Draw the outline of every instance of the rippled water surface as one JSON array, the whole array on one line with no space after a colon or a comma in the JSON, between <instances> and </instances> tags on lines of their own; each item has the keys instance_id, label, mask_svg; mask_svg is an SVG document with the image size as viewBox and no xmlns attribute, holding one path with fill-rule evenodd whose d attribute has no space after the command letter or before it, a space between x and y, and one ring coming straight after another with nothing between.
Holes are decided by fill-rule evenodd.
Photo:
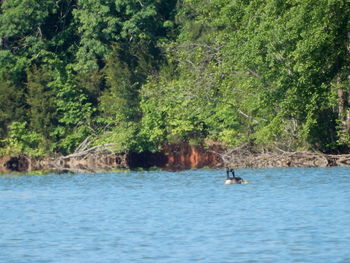
<instances>
[{"instance_id":1,"label":"rippled water surface","mask_svg":"<svg viewBox=\"0 0 350 263\"><path fill-rule=\"evenodd\" d=\"M245 185L223 185L225 174L222 170L197 170L174 173L166 172L137 172L94 174L51 174L43 176L0 175L0 262L12 263L69 262L174 262L178 263L197 262L219 263L232 262L337 262L350 263L350 168L308 169L291 169L238 170L237 174L252 183Z\"/></svg>"}]
</instances>

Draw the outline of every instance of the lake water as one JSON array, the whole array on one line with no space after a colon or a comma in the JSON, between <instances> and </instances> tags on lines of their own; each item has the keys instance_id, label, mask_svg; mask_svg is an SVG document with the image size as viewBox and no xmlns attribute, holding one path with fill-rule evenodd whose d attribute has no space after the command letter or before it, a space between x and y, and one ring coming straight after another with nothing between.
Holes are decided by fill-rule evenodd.
<instances>
[{"instance_id":1,"label":"lake water","mask_svg":"<svg viewBox=\"0 0 350 263\"><path fill-rule=\"evenodd\" d=\"M237 262L283 262L350 263L350 168L336 168L324 169L237 169L236 174L251 182L246 185L224 185L225 174L224 170L194 170L174 173L161 171L89 174L51 174L42 176L20 175L0 175L0 262L9 263L91 262L180 263L197 262L214 263Z\"/></svg>"}]
</instances>

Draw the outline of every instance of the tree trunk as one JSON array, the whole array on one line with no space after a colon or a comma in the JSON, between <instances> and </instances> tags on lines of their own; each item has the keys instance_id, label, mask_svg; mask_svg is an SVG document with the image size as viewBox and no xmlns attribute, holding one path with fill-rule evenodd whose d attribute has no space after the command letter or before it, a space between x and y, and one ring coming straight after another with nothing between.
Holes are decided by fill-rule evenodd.
<instances>
[{"instance_id":1,"label":"tree trunk","mask_svg":"<svg viewBox=\"0 0 350 263\"><path fill-rule=\"evenodd\" d=\"M345 121L344 132L348 134L350 131L350 92L349 88L350 80L350 76L349 74L347 83L348 85L346 95L347 96L346 111Z\"/></svg>"},{"instance_id":2,"label":"tree trunk","mask_svg":"<svg viewBox=\"0 0 350 263\"><path fill-rule=\"evenodd\" d=\"M342 136L339 138L342 140L346 140L346 136L343 136L350 133L350 91L348 87L345 91L344 88L340 82L341 82L339 78L337 81L338 86L339 86L337 91L338 101L338 117L340 121L341 125L340 129ZM348 77L348 83L350 83L350 74Z\"/></svg>"}]
</instances>

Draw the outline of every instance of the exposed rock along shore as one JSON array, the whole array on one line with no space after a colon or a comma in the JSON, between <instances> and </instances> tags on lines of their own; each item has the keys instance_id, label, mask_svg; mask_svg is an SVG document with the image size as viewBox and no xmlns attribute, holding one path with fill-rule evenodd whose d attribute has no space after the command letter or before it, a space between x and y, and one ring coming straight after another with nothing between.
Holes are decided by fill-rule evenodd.
<instances>
[{"instance_id":1,"label":"exposed rock along shore","mask_svg":"<svg viewBox=\"0 0 350 263\"><path fill-rule=\"evenodd\" d=\"M167 170L182 170L194 168L213 167L222 167L222 162L214 150L218 150L218 147L211 147L210 150L201 147L191 146L187 144L179 145L167 145L162 151L155 153L148 152L138 153L121 153L117 154L107 153L97 153L71 157L65 156L54 158L34 158L23 155L13 156L7 156L0 158L0 172L4 173L13 172L26 172L38 170L53 170L79 172L93 172L106 171L116 169L124 169L145 168L158 167Z\"/></svg>"},{"instance_id":2,"label":"exposed rock along shore","mask_svg":"<svg viewBox=\"0 0 350 263\"><path fill-rule=\"evenodd\" d=\"M83 156L71 157L43 158L34 158L23 155L13 156L7 156L0 158L0 172L4 173L13 172L27 172L39 170L51 170L81 172L93 172L106 171L116 169L122 169L145 168L158 167L167 170L181 170L206 167L211 168L223 168L226 166L234 168L263 168L286 167L320 167L343 166L350 166L350 154L338 155L331 155L309 152L292 152L259 154L255 154L244 151L237 150L229 152L225 151L218 146L213 146L206 148L198 146L191 146L187 144L166 145L161 152L155 153L146 152L142 153L127 153L113 154L109 153L89 154Z\"/></svg>"}]
</instances>

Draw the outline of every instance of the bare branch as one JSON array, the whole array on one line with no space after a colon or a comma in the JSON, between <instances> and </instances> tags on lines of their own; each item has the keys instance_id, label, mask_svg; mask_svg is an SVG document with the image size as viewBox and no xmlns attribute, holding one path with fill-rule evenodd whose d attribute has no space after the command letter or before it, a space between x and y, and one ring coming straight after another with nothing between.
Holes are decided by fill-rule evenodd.
<instances>
[{"instance_id":1,"label":"bare branch","mask_svg":"<svg viewBox=\"0 0 350 263\"><path fill-rule=\"evenodd\" d=\"M117 144L113 143L108 143L110 144L104 144L95 146L83 151L75 153L63 157L60 159L66 159L76 157L83 156L90 153L95 152L95 153L98 152L108 151L112 153L111 147L115 146Z\"/></svg>"},{"instance_id":2,"label":"bare branch","mask_svg":"<svg viewBox=\"0 0 350 263\"><path fill-rule=\"evenodd\" d=\"M238 109L237 108L238 113L239 113L250 120L253 121L253 122L258 124L259 122L256 120L251 116L250 116Z\"/></svg>"},{"instance_id":3,"label":"bare branch","mask_svg":"<svg viewBox=\"0 0 350 263\"><path fill-rule=\"evenodd\" d=\"M85 150L90 146L91 142L90 140L91 136L87 136L89 137L86 137L84 141L75 149L74 154L78 153Z\"/></svg>"}]
</instances>

